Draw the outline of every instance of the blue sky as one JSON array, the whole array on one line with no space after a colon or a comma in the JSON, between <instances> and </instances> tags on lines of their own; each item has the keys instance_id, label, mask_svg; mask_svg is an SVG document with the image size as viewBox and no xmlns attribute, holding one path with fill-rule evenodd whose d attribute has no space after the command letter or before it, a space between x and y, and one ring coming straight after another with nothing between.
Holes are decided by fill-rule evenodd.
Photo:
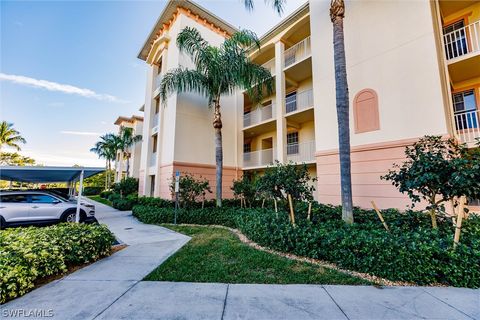
<instances>
[{"instance_id":1,"label":"blue sky","mask_svg":"<svg viewBox=\"0 0 480 320\"><path fill-rule=\"evenodd\" d=\"M0 119L12 122L27 140L20 153L35 158L40 164L69 166L76 164L88 166L103 165L103 161L88 151L102 133L117 131L113 123L119 115L142 114L137 110L144 102L146 65L136 57L143 43L167 1L20 1L1 1L0 3L1 18L0 77ZM257 1L255 11L250 13L245 10L241 0L198 1L198 3L235 26L253 30L260 36L282 19L261 1ZM306 0L289 0L284 16L299 7Z\"/></svg>"}]
</instances>

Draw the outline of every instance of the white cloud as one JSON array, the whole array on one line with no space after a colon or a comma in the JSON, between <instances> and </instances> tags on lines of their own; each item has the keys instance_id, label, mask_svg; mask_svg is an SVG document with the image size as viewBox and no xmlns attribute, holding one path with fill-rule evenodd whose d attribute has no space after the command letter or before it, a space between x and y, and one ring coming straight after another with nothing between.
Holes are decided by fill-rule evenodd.
<instances>
[{"instance_id":1,"label":"white cloud","mask_svg":"<svg viewBox=\"0 0 480 320\"><path fill-rule=\"evenodd\" d=\"M73 135L88 136L99 136L100 134L96 132L92 132L78 131L60 131L61 134Z\"/></svg>"},{"instance_id":2,"label":"white cloud","mask_svg":"<svg viewBox=\"0 0 480 320\"><path fill-rule=\"evenodd\" d=\"M32 78L23 76L0 73L0 80L8 81L19 84L45 89L51 91L55 91L62 92L68 94L80 95L87 98L91 98L104 101L120 103L127 103L127 101L122 100L114 96L106 94L99 94L92 90L84 88L81 88L66 84L62 84L45 80L37 79Z\"/></svg>"}]
</instances>

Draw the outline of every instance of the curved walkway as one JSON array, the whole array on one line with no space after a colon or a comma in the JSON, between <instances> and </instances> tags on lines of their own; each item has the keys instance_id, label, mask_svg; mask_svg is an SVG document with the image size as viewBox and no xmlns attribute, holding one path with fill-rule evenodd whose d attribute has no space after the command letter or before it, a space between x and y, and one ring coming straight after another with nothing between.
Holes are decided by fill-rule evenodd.
<instances>
[{"instance_id":1,"label":"curved walkway","mask_svg":"<svg viewBox=\"0 0 480 320\"><path fill-rule=\"evenodd\" d=\"M127 248L59 280L55 281L1 307L0 318L9 316L17 318L23 313L40 312L40 317L24 317L30 319L38 318L71 319L245 319L300 319L364 319L368 320L385 319L480 319L480 290L453 288L411 287L338 286L324 285L268 285L196 283L150 282L140 280L188 241L188 237L158 226L142 224L132 217L130 212L121 212L96 202L99 221L108 225L120 240L130 245Z\"/></svg>"}]
</instances>

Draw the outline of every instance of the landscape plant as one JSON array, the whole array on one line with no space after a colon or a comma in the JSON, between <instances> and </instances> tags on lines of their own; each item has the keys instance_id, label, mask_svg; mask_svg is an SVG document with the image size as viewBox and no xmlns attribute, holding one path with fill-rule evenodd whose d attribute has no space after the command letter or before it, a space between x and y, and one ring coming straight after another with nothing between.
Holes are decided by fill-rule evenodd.
<instances>
[{"instance_id":1,"label":"landscape plant","mask_svg":"<svg viewBox=\"0 0 480 320\"><path fill-rule=\"evenodd\" d=\"M480 157L475 153L469 152L466 145L460 144L453 138L444 139L440 136L425 136L411 146L407 146L405 150L406 161L401 164L395 164L393 169L381 178L389 181L403 193L407 194L414 205L422 201L428 202L427 209L430 215L433 228L437 228L437 216L440 211L445 211L444 205L461 197L474 198L480 197Z\"/></svg>"},{"instance_id":2,"label":"landscape plant","mask_svg":"<svg viewBox=\"0 0 480 320\"><path fill-rule=\"evenodd\" d=\"M212 193L208 180L202 177L196 177L188 173L182 173L179 178L179 199L181 206L188 207L198 201L201 201L203 205L205 200L207 192ZM175 176L173 176L172 181L170 185L170 190L174 196L175 192Z\"/></svg>"},{"instance_id":3,"label":"landscape plant","mask_svg":"<svg viewBox=\"0 0 480 320\"><path fill-rule=\"evenodd\" d=\"M255 174L251 174L243 173L242 178L234 181L233 182L231 189L233 192L235 197L241 201L241 206L244 204L251 207L254 202L259 194L259 177Z\"/></svg>"}]
</instances>

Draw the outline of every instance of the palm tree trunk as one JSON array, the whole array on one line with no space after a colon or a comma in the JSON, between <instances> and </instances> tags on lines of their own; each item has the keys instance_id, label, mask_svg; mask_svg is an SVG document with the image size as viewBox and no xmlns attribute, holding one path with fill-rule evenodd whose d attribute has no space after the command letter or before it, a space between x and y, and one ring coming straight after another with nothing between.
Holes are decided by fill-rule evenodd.
<instances>
[{"instance_id":1,"label":"palm tree trunk","mask_svg":"<svg viewBox=\"0 0 480 320\"><path fill-rule=\"evenodd\" d=\"M353 224L353 204L352 197L351 174L350 143L349 114L349 102L345 52L343 22L345 9L344 0L331 0L330 15L333 26L334 61L335 67L336 103L338 127L341 184L342 218L346 223Z\"/></svg>"},{"instance_id":2,"label":"palm tree trunk","mask_svg":"<svg viewBox=\"0 0 480 320\"><path fill-rule=\"evenodd\" d=\"M222 202L222 187L223 165L223 158L222 135L222 124L219 101L215 101L214 119L213 124L215 131L215 149L216 171L216 206L221 208Z\"/></svg>"},{"instance_id":3,"label":"palm tree trunk","mask_svg":"<svg viewBox=\"0 0 480 320\"><path fill-rule=\"evenodd\" d=\"M106 159L106 165L105 180L105 190L109 189L108 188L108 176L109 174L108 169L108 165L109 161L110 160Z\"/></svg>"},{"instance_id":4,"label":"palm tree trunk","mask_svg":"<svg viewBox=\"0 0 480 320\"><path fill-rule=\"evenodd\" d=\"M129 159L131 158L127 155L125 156L126 164L126 177L129 177L130 164Z\"/></svg>"}]
</instances>

